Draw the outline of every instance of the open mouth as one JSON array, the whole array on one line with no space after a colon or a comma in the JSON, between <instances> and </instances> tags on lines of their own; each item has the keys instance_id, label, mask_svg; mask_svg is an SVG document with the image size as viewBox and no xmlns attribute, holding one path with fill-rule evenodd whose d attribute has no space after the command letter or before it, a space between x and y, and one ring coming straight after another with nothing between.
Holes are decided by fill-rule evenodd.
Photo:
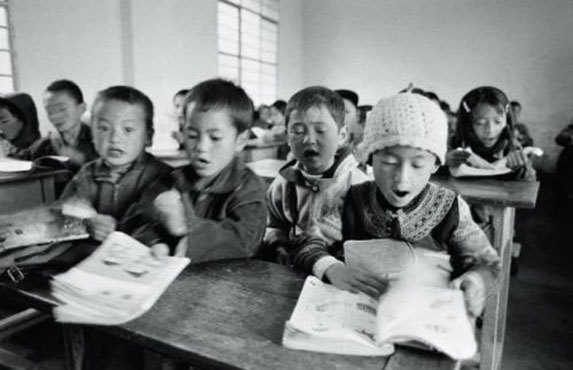
<instances>
[{"instance_id":1,"label":"open mouth","mask_svg":"<svg viewBox=\"0 0 573 370\"><path fill-rule=\"evenodd\" d=\"M208 166L210 162L207 159L203 158L196 158L194 162L195 166L201 168Z\"/></svg>"},{"instance_id":2,"label":"open mouth","mask_svg":"<svg viewBox=\"0 0 573 370\"><path fill-rule=\"evenodd\" d=\"M409 193L409 191L403 191L397 190L393 190L393 192L397 197L402 198L408 195Z\"/></svg>"},{"instance_id":3,"label":"open mouth","mask_svg":"<svg viewBox=\"0 0 573 370\"><path fill-rule=\"evenodd\" d=\"M320 155L320 154L317 150L313 149L305 149L303 153L304 157L310 158L314 158Z\"/></svg>"}]
</instances>

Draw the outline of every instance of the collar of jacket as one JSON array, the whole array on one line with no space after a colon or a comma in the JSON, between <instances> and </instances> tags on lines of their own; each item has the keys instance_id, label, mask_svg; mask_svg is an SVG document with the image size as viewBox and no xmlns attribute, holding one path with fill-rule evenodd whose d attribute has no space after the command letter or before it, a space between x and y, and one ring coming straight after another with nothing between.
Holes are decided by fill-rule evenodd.
<instances>
[{"instance_id":1,"label":"collar of jacket","mask_svg":"<svg viewBox=\"0 0 573 370\"><path fill-rule=\"evenodd\" d=\"M344 148L339 149L335 156L335 161L332 167L325 172L321 178L317 179L310 179L304 176L300 163L295 159L287 163L280 169L279 174L288 181L300 186L311 188L322 185L327 185L331 183L335 183L337 179L341 174L345 174L353 168L357 167L358 163L352 155L352 151L348 146L342 147Z\"/></svg>"},{"instance_id":2,"label":"collar of jacket","mask_svg":"<svg viewBox=\"0 0 573 370\"><path fill-rule=\"evenodd\" d=\"M199 178L191 164L173 172L173 176L175 181L175 187L182 192L196 192L218 194L223 194L235 191L243 184L245 171L250 171L239 157L236 155L232 162L228 165L206 185L200 189L196 185Z\"/></svg>"},{"instance_id":3,"label":"collar of jacket","mask_svg":"<svg viewBox=\"0 0 573 370\"><path fill-rule=\"evenodd\" d=\"M134 162L120 169L112 170L106 162L101 158L97 159L94 164L93 175L95 182L109 182L115 184L128 172L133 171L139 171L143 168L145 163L149 160L150 154L144 151L143 151Z\"/></svg>"}]
</instances>

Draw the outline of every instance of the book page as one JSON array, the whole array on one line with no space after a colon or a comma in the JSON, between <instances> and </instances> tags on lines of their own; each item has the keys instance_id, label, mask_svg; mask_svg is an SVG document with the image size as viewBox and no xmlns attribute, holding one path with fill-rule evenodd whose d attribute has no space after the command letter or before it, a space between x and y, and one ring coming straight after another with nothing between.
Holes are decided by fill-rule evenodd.
<instances>
[{"instance_id":1,"label":"book page","mask_svg":"<svg viewBox=\"0 0 573 370\"><path fill-rule=\"evenodd\" d=\"M7 215L0 215L0 253L7 250L39 244L54 243L54 242L84 239L89 237L85 223L79 219L62 215L58 210L47 207L39 207Z\"/></svg>"},{"instance_id":2,"label":"book page","mask_svg":"<svg viewBox=\"0 0 573 370\"><path fill-rule=\"evenodd\" d=\"M314 345L308 343L304 346L297 345L292 337L287 336L283 337L283 344L289 348L307 349L326 352L367 355L386 355L392 352L392 348L387 346L380 348L374 345L374 332L376 325L376 311L377 301L361 293L356 294L341 290L333 286L322 282L314 276L309 276L306 280L293 313L287 324L287 328L293 335L298 331L314 339ZM345 348L339 344L347 343ZM329 342L334 348L329 348ZM308 348L309 344L313 348Z\"/></svg>"}]
</instances>

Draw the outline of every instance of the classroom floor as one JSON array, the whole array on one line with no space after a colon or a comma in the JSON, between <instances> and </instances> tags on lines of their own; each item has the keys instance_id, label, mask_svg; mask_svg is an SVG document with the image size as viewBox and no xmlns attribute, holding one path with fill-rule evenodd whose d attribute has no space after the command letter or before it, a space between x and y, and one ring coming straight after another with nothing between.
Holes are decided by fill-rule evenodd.
<instances>
[{"instance_id":1,"label":"classroom floor","mask_svg":"<svg viewBox=\"0 0 573 370\"><path fill-rule=\"evenodd\" d=\"M573 215L563 216L556 211L559 202L555 199L555 191L551 178L543 179L536 209L518 212L516 226L518 239L522 244L522 249L518 264L518 272L511 280L507 329L502 370L535 370L546 369L550 370L573 369L573 316L573 269L571 265L573 258L571 235L573 228ZM11 340L3 342L2 346L22 353L39 362L42 369L63 369L63 341L60 332L54 324L46 323L28 331Z\"/></svg>"}]
</instances>

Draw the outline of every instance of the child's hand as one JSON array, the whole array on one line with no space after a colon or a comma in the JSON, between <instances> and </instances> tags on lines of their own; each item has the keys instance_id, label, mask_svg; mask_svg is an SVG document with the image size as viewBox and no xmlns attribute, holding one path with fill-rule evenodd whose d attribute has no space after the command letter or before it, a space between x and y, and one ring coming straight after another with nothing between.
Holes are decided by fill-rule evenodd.
<instances>
[{"instance_id":1,"label":"child's hand","mask_svg":"<svg viewBox=\"0 0 573 370\"><path fill-rule=\"evenodd\" d=\"M155 257L160 259L169 255L169 248L167 244L163 243L158 243L151 246L151 254Z\"/></svg>"},{"instance_id":2,"label":"child's hand","mask_svg":"<svg viewBox=\"0 0 573 370\"><path fill-rule=\"evenodd\" d=\"M461 289L464 294L464 299L466 304L466 308L471 317L478 317L484 309L486 298L485 286L480 276L475 273L466 273L453 280L450 284L453 288Z\"/></svg>"},{"instance_id":3,"label":"child's hand","mask_svg":"<svg viewBox=\"0 0 573 370\"><path fill-rule=\"evenodd\" d=\"M154 201L154 205L164 225L170 233L176 236L184 236L187 232L187 220L185 212L185 207L181 198L181 193L173 189L160 194Z\"/></svg>"},{"instance_id":4,"label":"child's hand","mask_svg":"<svg viewBox=\"0 0 573 370\"><path fill-rule=\"evenodd\" d=\"M285 247L278 247L276 250L276 260L279 264L287 266L290 266L292 263L290 256Z\"/></svg>"},{"instance_id":5,"label":"child's hand","mask_svg":"<svg viewBox=\"0 0 573 370\"><path fill-rule=\"evenodd\" d=\"M529 162L529 159L523 150L517 150L510 152L506 157L506 166L511 169L513 169L524 166Z\"/></svg>"},{"instance_id":6,"label":"child's hand","mask_svg":"<svg viewBox=\"0 0 573 370\"><path fill-rule=\"evenodd\" d=\"M69 158L70 162L74 164L79 166L83 165L85 161L85 157L83 153L75 148L67 145L63 145L63 147L62 145L58 151L57 149L58 155L64 156Z\"/></svg>"},{"instance_id":7,"label":"child's hand","mask_svg":"<svg viewBox=\"0 0 573 370\"><path fill-rule=\"evenodd\" d=\"M98 241L104 241L108 235L115 231L117 223L116 221L112 216L100 214L97 215L89 219L89 227L88 227L90 235L92 238Z\"/></svg>"},{"instance_id":8,"label":"child's hand","mask_svg":"<svg viewBox=\"0 0 573 370\"><path fill-rule=\"evenodd\" d=\"M376 299L387 289L389 281L388 279L378 277L354 270L343 264L339 264L337 263L328 268L325 273L326 276L332 284L340 289L355 292L362 292Z\"/></svg>"},{"instance_id":9,"label":"child's hand","mask_svg":"<svg viewBox=\"0 0 573 370\"><path fill-rule=\"evenodd\" d=\"M445 161L447 166L453 168L458 167L462 164L466 163L471 154L470 152L463 150L456 149L456 150L449 151L446 155Z\"/></svg>"}]
</instances>

